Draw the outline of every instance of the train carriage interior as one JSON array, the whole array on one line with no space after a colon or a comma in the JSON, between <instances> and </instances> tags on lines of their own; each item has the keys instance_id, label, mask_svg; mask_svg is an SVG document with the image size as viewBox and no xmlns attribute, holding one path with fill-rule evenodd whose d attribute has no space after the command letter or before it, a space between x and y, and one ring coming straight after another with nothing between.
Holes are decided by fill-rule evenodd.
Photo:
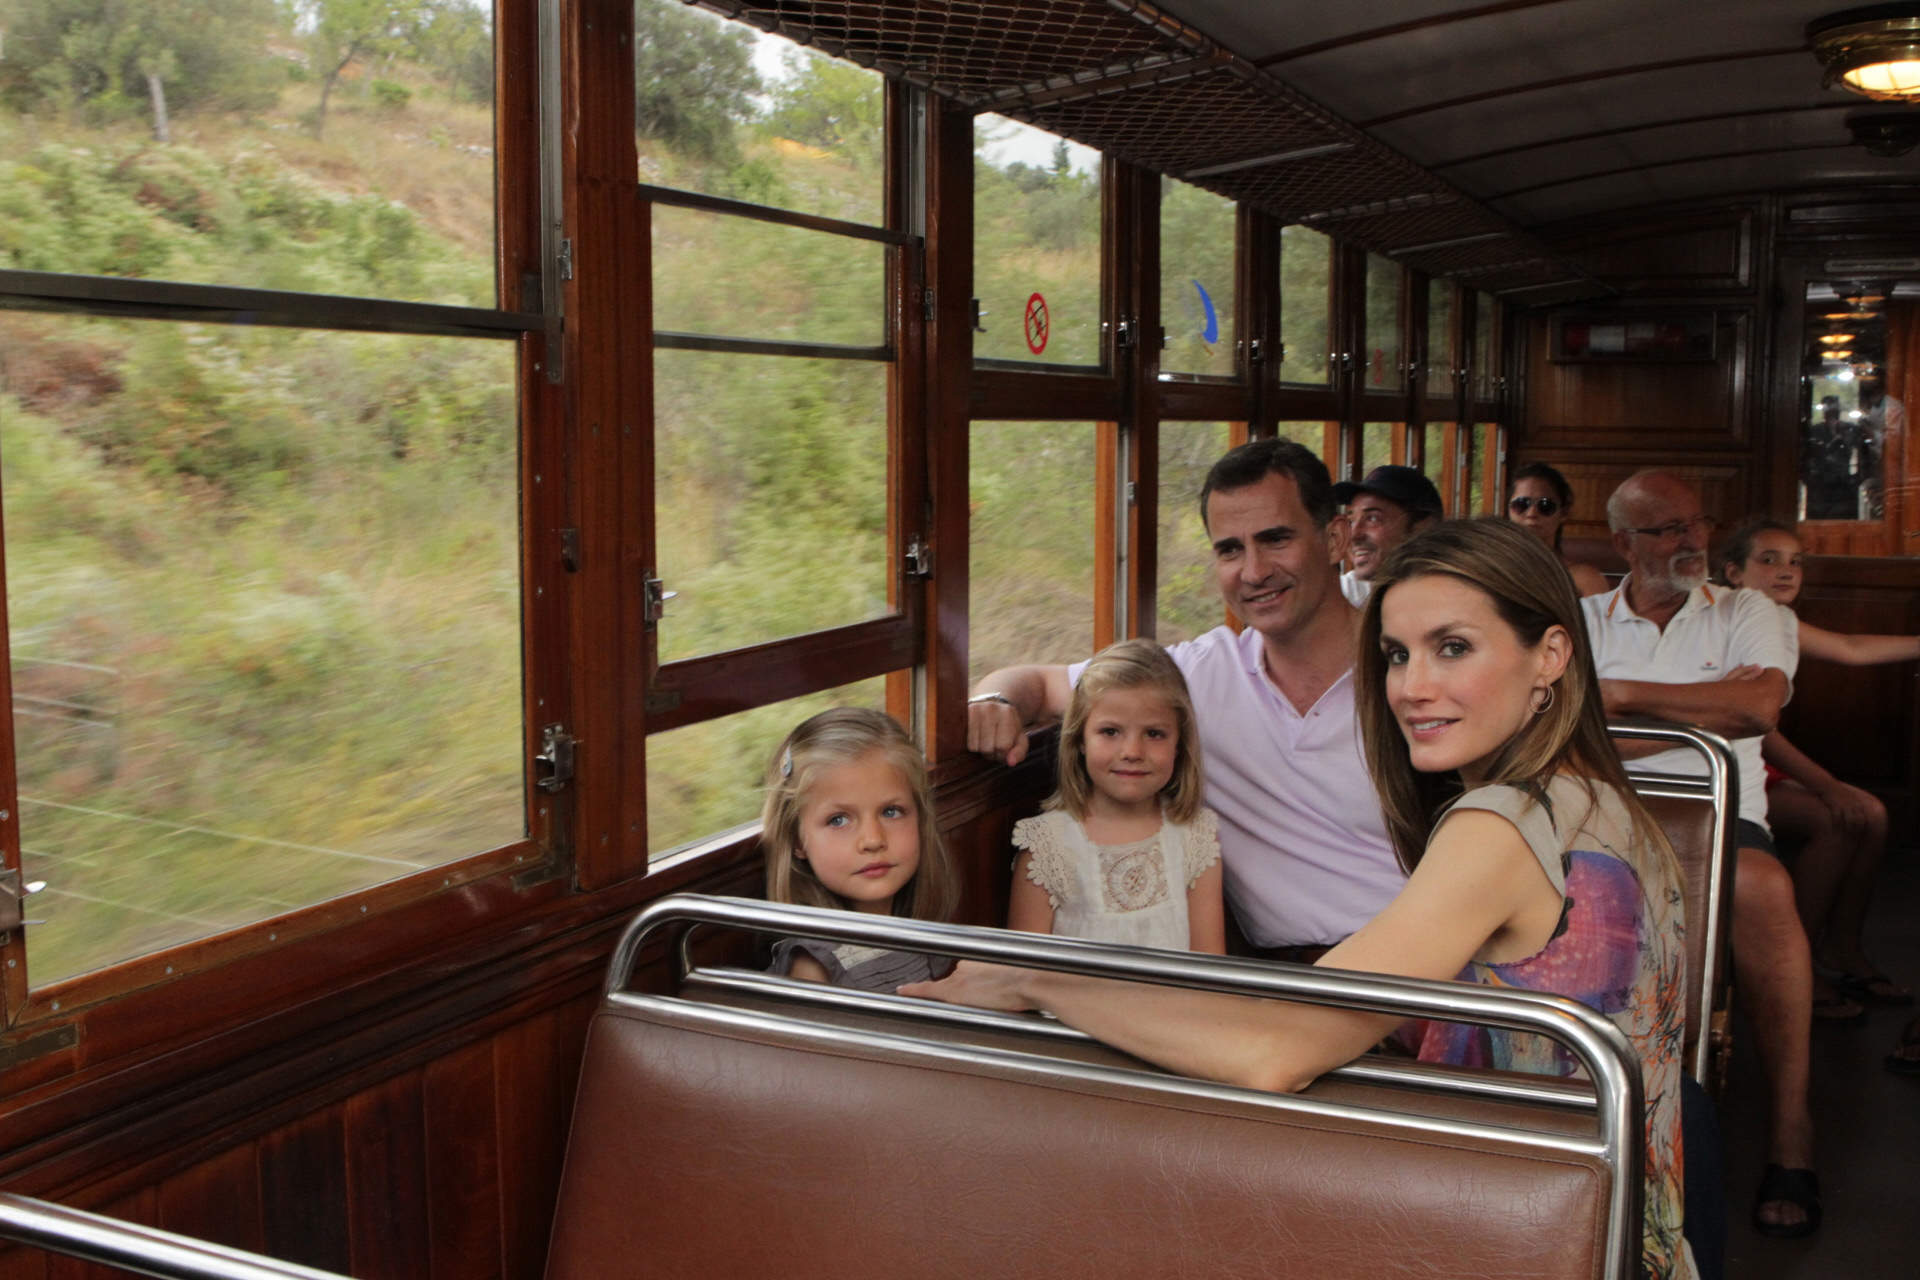
<instances>
[{"instance_id":1,"label":"train carriage interior","mask_svg":"<svg viewBox=\"0 0 1920 1280\"><path fill-rule=\"evenodd\" d=\"M1276 1195L1317 1195L1261 1165L1274 1132L1323 1124L1355 1186L1408 1125L1460 1131L1496 1182L1529 1144L1555 1146L1557 1210L1582 1223L1533 1274L1629 1274L1616 1246L1618 1099L1591 1043L1595 1089L1406 1102L1389 1068L1328 1079L1300 1113L1142 1077L1116 1054L1030 1028L916 1019L816 1001L817 1030L768 1032L754 1018L807 1002L756 982L768 923L707 905L691 944L622 932L672 895L762 898L761 776L783 732L829 705L884 709L922 746L968 926L1006 921L1012 828L1052 790L1052 730L1014 767L967 750L967 701L981 675L1016 662L1070 663L1127 636L1184 641L1228 622L1193 499L1212 460L1251 438L1294 439L1347 480L1389 463L1422 471L1454 517L1502 515L1516 469L1549 462L1572 486L1562 553L1618 581L1606 498L1644 467L1683 478L1721 534L1762 513L1796 525L1807 555L1800 618L1839 634L1920 635L1920 455L1905 434L1920 345L1920 3L1834 8L1804 0L1353 0L1341 5L1227 0L323 0L0 0L0 579L10 716L0 735L0 1191L345 1277L536 1277L646 1270L575 1246L624 1166L653 1211L624 1225L728 1246L712 1275L785 1264L755 1245L779 1186L741 1168L771 1120L744 1065L722 1105L659 1134L596 1074L621 1059L594 1022L613 971L617 1013L682 1054L633 1087L644 1100L699 1082L713 1035L768 1071L818 1082L819 1047L862 1041L861 1098L919 1095L936 1069L962 1077L954 1119L1026 1153L1019 1189L1096 1173L1127 1196L1125 1157L1093 1143L1079 1166L996 1115L1050 1096L1088 1128L1133 1124L1204 1174L1202 1127ZM1807 1240L1763 1239L1746 1213L1765 1154L1763 1083L1737 998L1711 1078L1724 1135L1729 1277L1909 1276L1919 1253L1920 1105L1888 1058L1912 1012L1886 1003L1813 1029L1813 1100L1826 1222ZM1854 667L1808 657L1780 723L1800 750L1886 807L1888 836L1866 940L1895 983L1920 983L1920 688L1913 661ZM1033 1273L959 1217L872 1255L928 1274ZM0 1280L134 1274L18 1242L0 1246ZM611 1114L589 1179L568 1152L576 1094ZM1410 1011L1428 995L1333 983L1318 996ZM1125 1242L1088 1191L1077 1227L1103 1248ZM793 1132L832 1156L841 1099ZM1256 1251L1218 1255L1223 1274L1257 1274Z\"/></svg>"}]
</instances>

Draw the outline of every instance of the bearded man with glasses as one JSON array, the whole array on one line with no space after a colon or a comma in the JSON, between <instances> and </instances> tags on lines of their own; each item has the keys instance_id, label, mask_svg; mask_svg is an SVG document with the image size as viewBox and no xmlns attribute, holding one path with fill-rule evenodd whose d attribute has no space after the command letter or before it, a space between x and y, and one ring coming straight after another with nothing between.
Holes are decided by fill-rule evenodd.
<instances>
[{"instance_id":1,"label":"bearded man with glasses","mask_svg":"<svg viewBox=\"0 0 1920 1280\"><path fill-rule=\"evenodd\" d=\"M1609 717L1640 715L1695 725L1732 739L1739 772L1738 852L1734 875L1731 944L1737 987L1748 1010L1770 1089L1770 1160L1752 1211L1755 1229L1766 1235L1803 1236L1818 1228L1821 1211L1812 1165L1812 1122L1807 1103L1812 985L1811 951L1796 912L1792 879L1775 856L1768 827L1761 738L1776 726L1798 658L1798 632L1781 625L1780 612L1761 592L1707 586L1711 528L1693 488L1670 474L1643 470L1622 483L1606 504L1614 547L1630 568L1619 588L1581 601ZM1705 769L1695 753L1637 751L1629 743L1621 754L1648 756L1643 766L1661 772L1699 774Z\"/></svg>"}]
</instances>

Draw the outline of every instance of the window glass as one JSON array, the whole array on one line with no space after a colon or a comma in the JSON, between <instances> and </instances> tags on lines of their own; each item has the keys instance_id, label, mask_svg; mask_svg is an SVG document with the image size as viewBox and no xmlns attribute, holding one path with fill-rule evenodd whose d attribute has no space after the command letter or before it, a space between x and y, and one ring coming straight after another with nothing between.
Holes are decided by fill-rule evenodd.
<instances>
[{"instance_id":1,"label":"window glass","mask_svg":"<svg viewBox=\"0 0 1920 1280\"><path fill-rule=\"evenodd\" d=\"M1456 514L1456 503L1447 482L1450 477L1446 454L1446 440L1450 424L1438 423L1426 423L1423 429L1423 473L1432 481L1442 497L1445 510L1448 515Z\"/></svg>"},{"instance_id":2,"label":"window glass","mask_svg":"<svg viewBox=\"0 0 1920 1280\"><path fill-rule=\"evenodd\" d=\"M266 918L524 837L517 432L513 343L0 313L0 456L23 869L49 887L34 898L27 948L32 981L41 984Z\"/></svg>"},{"instance_id":3,"label":"window glass","mask_svg":"<svg viewBox=\"0 0 1920 1280\"><path fill-rule=\"evenodd\" d=\"M1364 385L1369 389L1383 390L1398 389L1402 383L1402 348L1401 301L1404 271L1398 264L1382 256L1369 254L1366 260L1365 354Z\"/></svg>"},{"instance_id":4,"label":"window glass","mask_svg":"<svg viewBox=\"0 0 1920 1280\"><path fill-rule=\"evenodd\" d=\"M6 4L0 74L0 268L254 287L492 307L496 299L492 23L486 7L451 4L426 7L397 39L382 27L302 24L297 7L263 0L225 0L220 4Z\"/></svg>"},{"instance_id":5,"label":"window glass","mask_svg":"<svg viewBox=\"0 0 1920 1280\"><path fill-rule=\"evenodd\" d=\"M1235 267L1236 217L1234 202L1192 185L1163 177L1161 183L1161 324L1166 338L1159 365L1164 373L1234 376L1237 372L1235 318Z\"/></svg>"},{"instance_id":6,"label":"window glass","mask_svg":"<svg viewBox=\"0 0 1920 1280\"><path fill-rule=\"evenodd\" d=\"M1427 351L1425 394L1437 397L1452 396L1455 390L1454 365L1452 350L1452 286L1445 280L1435 279L1428 284Z\"/></svg>"},{"instance_id":7,"label":"window glass","mask_svg":"<svg viewBox=\"0 0 1920 1280\"><path fill-rule=\"evenodd\" d=\"M885 677L876 678L651 735L647 744L646 771L649 861L668 855L690 844L759 821L764 773L771 755L792 728L814 714L838 705L885 709Z\"/></svg>"},{"instance_id":8,"label":"window glass","mask_svg":"<svg viewBox=\"0 0 1920 1280\"><path fill-rule=\"evenodd\" d=\"M1365 423L1362 432L1361 475L1363 476L1375 467L1393 462L1393 445L1400 428L1399 424L1381 423Z\"/></svg>"},{"instance_id":9,"label":"window glass","mask_svg":"<svg viewBox=\"0 0 1920 1280\"><path fill-rule=\"evenodd\" d=\"M812 52L792 42L674 0L635 0L635 122L640 182L878 225L883 216L884 80L878 73Z\"/></svg>"},{"instance_id":10,"label":"window glass","mask_svg":"<svg viewBox=\"0 0 1920 1280\"><path fill-rule=\"evenodd\" d=\"M974 289L981 316L973 347L975 357L1073 365L1098 365L1101 361L1101 188L1099 152L999 115L984 114L975 118Z\"/></svg>"},{"instance_id":11,"label":"window glass","mask_svg":"<svg viewBox=\"0 0 1920 1280\"><path fill-rule=\"evenodd\" d=\"M676 592L659 627L659 656L663 662L863 620L888 613L887 496L887 385L890 366L885 363L657 350L655 360L655 445L658 569L666 590Z\"/></svg>"},{"instance_id":12,"label":"window glass","mask_svg":"<svg viewBox=\"0 0 1920 1280\"><path fill-rule=\"evenodd\" d=\"M1093 640L1095 437L1092 423L978 422L972 427L970 473L970 549L968 634L970 681L1008 664L1076 662L1090 655Z\"/></svg>"},{"instance_id":13,"label":"window glass","mask_svg":"<svg viewBox=\"0 0 1920 1280\"><path fill-rule=\"evenodd\" d=\"M1292 224L1281 229L1280 295L1281 335L1284 346L1280 377L1284 382L1325 386L1329 380L1329 353L1332 242L1326 235Z\"/></svg>"},{"instance_id":14,"label":"window glass","mask_svg":"<svg viewBox=\"0 0 1920 1280\"><path fill-rule=\"evenodd\" d=\"M1339 437L1338 423L1320 422L1297 422L1280 422L1276 424L1276 435L1303 445L1320 457L1337 479L1337 469L1333 456Z\"/></svg>"},{"instance_id":15,"label":"window glass","mask_svg":"<svg viewBox=\"0 0 1920 1280\"><path fill-rule=\"evenodd\" d=\"M885 247L874 242L721 214L656 205L653 210L653 313L657 330L871 347L885 346Z\"/></svg>"},{"instance_id":16,"label":"window glass","mask_svg":"<svg viewBox=\"0 0 1920 1280\"><path fill-rule=\"evenodd\" d=\"M1473 345L1473 395L1479 399L1491 399L1494 393L1495 381L1498 371L1495 367L1495 350L1493 345L1494 305L1490 295L1480 293L1475 295L1476 318Z\"/></svg>"},{"instance_id":17,"label":"window glass","mask_svg":"<svg viewBox=\"0 0 1920 1280\"><path fill-rule=\"evenodd\" d=\"M1487 514L1495 509L1489 504L1500 497L1497 482L1494 492L1489 494L1486 481L1499 464L1493 454L1497 447L1497 426L1483 423L1473 426L1470 465L1468 506L1470 514Z\"/></svg>"},{"instance_id":18,"label":"window glass","mask_svg":"<svg viewBox=\"0 0 1920 1280\"><path fill-rule=\"evenodd\" d=\"M1225 423L1163 422L1160 426L1159 497L1156 636L1164 644L1194 638L1225 621L1224 606L1214 579L1211 551L1198 510L1198 497L1209 469L1228 449L1232 429Z\"/></svg>"}]
</instances>

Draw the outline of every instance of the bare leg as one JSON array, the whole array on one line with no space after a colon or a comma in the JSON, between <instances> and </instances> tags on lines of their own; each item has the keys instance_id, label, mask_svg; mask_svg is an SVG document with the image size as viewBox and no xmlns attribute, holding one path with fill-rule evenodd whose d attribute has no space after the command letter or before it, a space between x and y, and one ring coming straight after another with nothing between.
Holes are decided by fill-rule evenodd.
<instances>
[{"instance_id":1,"label":"bare leg","mask_svg":"<svg viewBox=\"0 0 1920 1280\"><path fill-rule=\"evenodd\" d=\"M1864 948L1864 930L1878 869L1886 849L1888 820L1884 804L1870 796L1867 816L1855 838L1855 852L1832 904L1818 949L1823 963L1851 974L1870 975L1876 971Z\"/></svg>"},{"instance_id":2,"label":"bare leg","mask_svg":"<svg viewBox=\"0 0 1920 1280\"><path fill-rule=\"evenodd\" d=\"M1819 798L1799 784L1788 781L1767 788L1767 818L1774 831L1802 839L1806 843L1793 864L1792 877L1797 908L1809 941L1817 946L1825 934L1830 913L1849 869L1852 851L1832 812Z\"/></svg>"},{"instance_id":3,"label":"bare leg","mask_svg":"<svg viewBox=\"0 0 1920 1280\"><path fill-rule=\"evenodd\" d=\"M1744 846L1738 853L1732 913L1732 953L1737 982L1754 1031L1757 1052L1767 1075L1770 1091L1770 1161L1787 1168L1810 1168L1813 1156L1812 1122L1808 1107L1811 987L1811 954L1796 911L1792 880L1775 856ZM1771 1201L1758 1207L1757 1216L1773 1225L1786 1226L1802 1222L1806 1215L1791 1202Z\"/></svg>"}]
</instances>

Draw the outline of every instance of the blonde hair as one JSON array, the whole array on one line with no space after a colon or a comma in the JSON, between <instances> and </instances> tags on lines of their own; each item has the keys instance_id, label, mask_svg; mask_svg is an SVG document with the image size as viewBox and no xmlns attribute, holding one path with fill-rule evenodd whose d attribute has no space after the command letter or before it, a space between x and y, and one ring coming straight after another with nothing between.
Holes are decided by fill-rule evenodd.
<instances>
[{"instance_id":1,"label":"blonde hair","mask_svg":"<svg viewBox=\"0 0 1920 1280\"><path fill-rule=\"evenodd\" d=\"M959 908L960 878L939 836L931 801L931 789L925 760L917 746L896 721L877 710L843 707L824 711L799 724L775 751L767 767L761 824L767 898L774 902L848 910L852 904L822 884L801 856L800 820L808 795L823 770L850 764L878 751L907 783L916 812L921 860L914 878L894 896L891 915L949 922Z\"/></svg>"},{"instance_id":2,"label":"blonde hair","mask_svg":"<svg viewBox=\"0 0 1920 1280\"><path fill-rule=\"evenodd\" d=\"M1173 776L1159 795L1164 816L1180 825L1191 821L1200 808L1203 788L1200 750L1193 707L1184 677L1165 649L1151 640L1133 639L1116 643L1095 656L1086 666L1073 690L1058 738L1058 788L1045 804L1048 809L1059 809L1084 822L1088 813L1093 782L1086 766L1084 731L1095 701L1108 692L1124 689L1149 689L1161 695L1175 714L1177 736Z\"/></svg>"},{"instance_id":3,"label":"blonde hair","mask_svg":"<svg viewBox=\"0 0 1920 1280\"><path fill-rule=\"evenodd\" d=\"M1369 769L1397 855L1408 872L1419 862L1436 823L1462 788L1458 773L1422 774L1412 767L1407 742L1385 695L1386 659L1381 648L1381 604L1396 583L1431 575L1454 577L1483 592L1526 649L1536 648L1551 627L1560 626L1570 638L1572 653L1565 670L1552 686L1552 705L1530 718L1493 756L1484 781L1517 787L1544 803L1546 784L1562 771L1582 779L1591 797L1596 781L1619 792L1632 820L1636 850L1644 847L1676 886L1685 883L1670 845L1635 793L1607 729L1589 638L1572 580L1549 547L1515 523L1493 518L1441 523L1393 550L1378 573L1363 615L1356 669L1356 707ZM1643 878L1654 868L1635 864Z\"/></svg>"}]
</instances>

